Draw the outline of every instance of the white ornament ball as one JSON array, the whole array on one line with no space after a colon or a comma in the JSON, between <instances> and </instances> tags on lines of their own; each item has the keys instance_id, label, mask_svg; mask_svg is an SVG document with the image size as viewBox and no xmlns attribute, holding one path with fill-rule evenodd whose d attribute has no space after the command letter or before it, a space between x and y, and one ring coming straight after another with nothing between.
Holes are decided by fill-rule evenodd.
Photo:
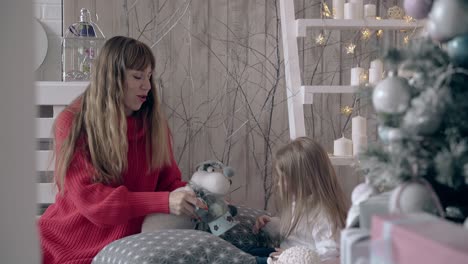
<instances>
[{"instance_id":1,"label":"white ornament ball","mask_svg":"<svg viewBox=\"0 0 468 264\"><path fill-rule=\"evenodd\" d=\"M409 105L411 97L410 92L410 88L406 79L400 77L394 76L390 76L378 83L373 92L372 97L372 102L375 109L378 113L393 114L400 114L406 111Z\"/></svg>"},{"instance_id":2,"label":"white ornament ball","mask_svg":"<svg viewBox=\"0 0 468 264\"><path fill-rule=\"evenodd\" d=\"M437 213L437 208L434 200L431 194L431 190L423 184L416 182L412 182L410 183L404 183L399 185L392 191L389 203L389 209L391 213L402 213L425 212L435 214Z\"/></svg>"},{"instance_id":3,"label":"white ornament ball","mask_svg":"<svg viewBox=\"0 0 468 264\"><path fill-rule=\"evenodd\" d=\"M468 32L468 1L464 0L440 0L434 2L433 6L429 14L427 24L427 29L430 36L435 40L445 42L457 36L467 34Z\"/></svg>"}]
</instances>

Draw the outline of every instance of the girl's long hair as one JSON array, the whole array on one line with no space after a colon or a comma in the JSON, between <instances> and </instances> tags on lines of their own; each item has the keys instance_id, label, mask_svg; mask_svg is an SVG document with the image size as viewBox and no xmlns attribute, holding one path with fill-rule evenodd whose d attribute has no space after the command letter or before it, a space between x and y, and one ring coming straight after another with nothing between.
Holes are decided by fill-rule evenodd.
<instances>
[{"instance_id":1,"label":"girl's long hair","mask_svg":"<svg viewBox=\"0 0 468 264\"><path fill-rule=\"evenodd\" d=\"M332 225L334 235L337 235L342 228L344 228L348 206L348 201L337 178L333 167L327 153L320 144L309 138L305 137L301 137L296 139L279 149L274 158L274 171L275 179L278 183L279 194L277 204L279 205L281 224L281 235L282 239L287 238L297 226L302 217L307 217L307 223L314 224L314 218L320 214L325 216Z\"/></svg>"},{"instance_id":2,"label":"girl's long hair","mask_svg":"<svg viewBox=\"0 0 468 264\"><path fill-rule=\"evenodd\" d=\"M73 104L78 104L80 109L74 110L69 107L63 111L74 111L74 119L68 135L60 146L55 146L56 165L55 178L59 190L63 191L66 174L75 151L83 151L76 148L77 140L83 137L86 143L84 148L88 153L95 171L94 181L106 184L117 184L122 182L122 174L127 168L127 154L128 148L126 115L124 109L124 92L126 88L126 73L128 69L143 71L149 66L154 70L155 66L155 58L150 48L145 44L134 39L121 36L110 38L103 46L94 65L91 77L90 83L85 91ZM167 122L162 110L160 101L155 84L151 77L151 89L147 96L147 100L135 114L143 120L146 137L146 149L149 168L152 170L170 163L170 148Z\"/></svg>"}]
</instances>

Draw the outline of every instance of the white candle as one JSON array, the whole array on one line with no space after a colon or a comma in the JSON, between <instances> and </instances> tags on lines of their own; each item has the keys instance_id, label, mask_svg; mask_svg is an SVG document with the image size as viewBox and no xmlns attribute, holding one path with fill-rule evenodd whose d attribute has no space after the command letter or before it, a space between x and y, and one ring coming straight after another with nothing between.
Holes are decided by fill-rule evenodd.
<instances>
[{"instance_id":1,"label":"white candle","mask_svg":"<svg viewBox=\"0 0 468 264\"><path fill-rule=\"evenodd\" d=\"M351 69L351 78L350 85L353 86L358 86L360 85L362 81L361 80L361 75L364 74L364 69L359 67L356 67Z\"/></svg>"},{"instance_id":2,"label":"white candle","mask_svg":"<svg viewBox=\"0 0 468 264\"><path fill-rule=\"evenodd\" d=\"M358 6L354 3L345 3L344 6L344 19L357 19L358 17Z\"/></svg>"},{"instance_id":3,"label":"white candle","mask_svg":"<svg viewBox=\"0 0 468 264\"><path fill-rule=\"evenodd\" d=\"M356 116L352 118L352 135L353 139L355 136L366 136L367 134L367 119L361 116Z\"/></svg>"},{"instance_id":4,"label":"white candle","mask_svg":"<svg viewBox=\"0 0 468 264\"><path fill-rule=\"evenodd\" d=\"M344 17L344 0L333 0L333 15L334 19L343 19Z\"/></svg>"},{"instance_id":5,"label":"white candle","mask_svg":"<svg viewBox=\"0 0 468 264\"><path fill-rule=\"evenodd\" d=\"M376 69L380 71L381 72L383 72L383 64L381 60L380 59L376 59L376 60L371 61L370 66L370 68Z\"/></svg>"},{"instance_id":6,"label":"white candle","mask_svg":"<svg viewBox=\"0 0 468 264\"><path fill-rule=\"evenodd\" d=\"M357 5L357 17L358 19L362 19L363 18L364 10L363 0L349 0L351 4L352 3L353 3Z\"/></svg>"},{"instance_id":7,"label":"white candle","mask_svg":"<svg viewBox=\"0 0 468 264\"><path fill-rule=\"evenodd\" d=\"M359 136L353 136L353 141L352 139L353 147L353 155L357 155L361 153L366 150L367 150L368 140L367 136L363 135Z\"/></svg>"},{"instance_id":8,"label":"white candle","mask_svg":"<svg viewBox=\"0 0 468 264\"><path fill-rule=\"evenodd\" d=\"M366 4L364 7L364 17L369 18L375 18L376 16L376 5L374 4Z\"/></svg>"},{"instance_id":9,"label":"white candle","mask_svg":"<svg viewBox=\"0 0 468 264\"><path fill-rule=\"evenodd\" d=\"M352 152L353 145L352 141L348 139L343 136L343 137L334 141L334 155L337 156L352 156L353 150Z\"/></svg>"},{"instance_id":10,"label":"white candle","mask_svg":"<svg viewBox=\"0 0 468 264\"><path fill-rule=\"evenodd\" d=\"M376 84L382 80L382 71L379 70L381 69L370 68L369 71L369 84L375 85Z\"/></svg>"}]
</instances>

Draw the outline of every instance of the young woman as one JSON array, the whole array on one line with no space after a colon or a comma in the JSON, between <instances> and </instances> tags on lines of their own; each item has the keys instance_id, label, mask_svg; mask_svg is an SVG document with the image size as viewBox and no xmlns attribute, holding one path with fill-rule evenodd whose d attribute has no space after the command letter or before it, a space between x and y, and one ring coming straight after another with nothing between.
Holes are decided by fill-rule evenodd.
<instances>
[{"instance_id":1,"label":"young woman","mask_svg":"<svg viewBox=\"0 0 468 264\"><path fill-rule=\"evenodd\" d=\"M267 255L278 256L284 250L296 246L309 248L317 253L322 261L329 261L339 258L339 232L344 227L348 205L348 201L338 181L332 165L327 153L318 143L307 137L302 137L294 140L277 151L273 167L277 182L279 206L279 217L260 216L257 220L253 232L257 232L268 224L266 231L270 231L270 235L274 236L279 235L281 242L280 249L275 250L271 249L254 250L254 254L260 252L257 263L266 263Z\"/></svg>"},{"instance_id":2,"label":"young woman","mask_svg":"<svg viewBox=\"0 0 468 264\"><path fill-rule=\"evenodd\" d=\"M181 180L181 173L173 157L169 130L152 76L155 65L155 59L149 47L141 42L130 38L118 36L107 40L96 60L90 83L84 93L80 96L58 116L55 125L55 149L56 163L55 178L59 192L56 197L56 202L50 206L38 221L43 255L43 263L90 263L95 255L105 246L115 240L140 232L143 219L147 214L158 213L185 214L194 217L194 206L204 207L192 193L174 190L187 184Z\"/></svg>"}]
</instances>

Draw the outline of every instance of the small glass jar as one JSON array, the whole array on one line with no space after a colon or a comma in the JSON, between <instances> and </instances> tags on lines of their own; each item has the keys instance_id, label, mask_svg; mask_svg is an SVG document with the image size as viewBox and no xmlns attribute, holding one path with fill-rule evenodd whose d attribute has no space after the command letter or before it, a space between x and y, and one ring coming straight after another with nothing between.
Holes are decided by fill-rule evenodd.
<instances>
[{"instance_id":1,"label":"small glass jar","mask_svg":"<svg viewBox=\"0 0 468 264\"><path fill-rule=\"evenodd\" d=\"M98 54L100 49L104 43L105 37L98 25L92 22L89 10L81 8L80 21L69 26L64 35L62 42L62 81L85 81L89 80L94 61Z\"/></svg>"}]
</instances>

